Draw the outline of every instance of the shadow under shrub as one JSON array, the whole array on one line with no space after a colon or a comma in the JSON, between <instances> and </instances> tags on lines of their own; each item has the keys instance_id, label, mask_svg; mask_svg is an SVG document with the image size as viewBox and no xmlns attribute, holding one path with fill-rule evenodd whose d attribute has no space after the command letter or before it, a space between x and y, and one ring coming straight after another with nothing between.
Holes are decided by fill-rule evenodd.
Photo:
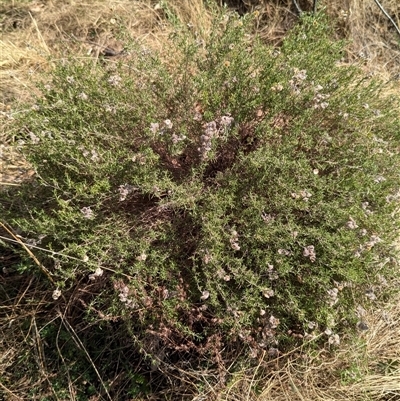
<instances>
[{"instance_id":1,"label":"shadow under shrub","mask_svg":"<svg viewBox=\"0 0 400 401\"><path fill-rule=\"evenodd\" d=\"M395 212L399 187L399 122L396 118L397 100L384 100L378 83L362 76L356 67L339 66L344 44L330 41L325 17L304 17L278 50L269 48L247 33L249 21L231 14L216 17L215 29L207 35L179 27L171 41L171 58L166 60L137 43L131 43L130 55L118 63L84 64L72 60L64 61L55 71L34 108L17 120L16 133L25 139L24 152L38 173L35 180L20 187L18 195L2 212L9 225L56 254L35 251L58 284L61 294L81 280L103 284L88 311L123 322L133 341L157 364L187 358L195 368L194 359L219 361L236 346L255 355L264 349L273 354L290 346L298 334L309 336L325 335L334 344L343 327L357 323L355 306L368 288L380 289L377 283L392 274L394 262L392 244L396 234Z\"/></svg>"}]
</instances>

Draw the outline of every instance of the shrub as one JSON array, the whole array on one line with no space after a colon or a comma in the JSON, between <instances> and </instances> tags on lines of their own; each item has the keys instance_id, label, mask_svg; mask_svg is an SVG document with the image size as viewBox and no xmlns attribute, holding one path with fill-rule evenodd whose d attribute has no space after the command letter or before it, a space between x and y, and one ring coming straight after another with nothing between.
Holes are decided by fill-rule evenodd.
<instances>
[{"instance_id":1,"label":"shrub","mask_svg":"<svg viewBox=\"0 0 400 401\"><path fill-rule=\"evenodd\" d=\"M264 348L273 354L288 347L300 336L327 333L330 343L336 343L342 327L356 322L355 307L366 290L372 299L375 284L390 274L394 263L392 245L397 228L392 216L398 199L399 173L399 121L395 118L397 103L382 98L378 81L364 77L355 66L340 66L344 43L331 41L325 18L304 16L279 49L270 48L249 34L250 18L227 14L216 17L213 31L208 34L177 26L169 55L162 57L132 40L128 57L116 63L106 62L95 65L66 59L56 67L35 106L16 121L16 134L24 140L23 152L38 172L34 180L18 188L18 197L1 209L9 225L51 252L35 251L58 287L54 299L85 283L88 320L101 316L120 322L135 344L158 363L212 355L217 359L233 345L247 344L255 355ZM36 273L35 265L24 268Z\"/></svg>"}]
</instances>

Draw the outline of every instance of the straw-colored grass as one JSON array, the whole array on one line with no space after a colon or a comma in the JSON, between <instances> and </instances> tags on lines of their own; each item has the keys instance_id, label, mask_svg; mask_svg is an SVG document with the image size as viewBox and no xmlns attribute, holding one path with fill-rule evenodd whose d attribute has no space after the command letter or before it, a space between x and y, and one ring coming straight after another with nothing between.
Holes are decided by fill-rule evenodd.
<instances>
[{"instance_id":1,"label":"straw-colored grass","mask_svg":"<svg viewBox=\"0 0 400 401\"><path fill-rule=\"evenodd\" d=\"M363 401L396 400L400 399L400 299L398 296L385 305L377 306L367 311L365 321L370 330L364 332L360 331L358 337L345 339L341 346L335 349L324 349L314 353L306 353L301 349L295 350L291 354L282 356L282 362L262 363L251 372L247 371L237 375L236 380L232 380L230 387L220 396L218 400L263 401L271 400L278 401L294 400L305 401ZM254 390L255 383L259 391L258 395Z\"/></svg>"},{"instance_id":2,"label":"straw-colored grass","mask_svg":"<svg viewBox=\"0 0 400 401\"><path fill-rule=\"evenodd\" d=\"M0 164L0 186L17 185L21 180L34 174L20 157L8 129L21 101L28 102L34 92L34 83L52 68L52 61L69 56L90 57L97 63L104 48L109 47L117 51L123 49L123 42L116 36L116 27L120 24L125 26L128 32L151 48L164 53L169 59L167 41L172 28L167 16L155 0L106 0L74 1L56 0L31 2L14 0L0 6L0 24L2 32L0 43ZM323 349L313 353L300 348L272 362L266 356L252 367L236 373L224 389L209 389L209 399L247 401L287 400L328 401L377 401L400 400L400 298L395 296L385 304L376 304L369 308L364 319L369 327L368 331L360 332L358 338L345 338L337 349ZM29 389L42 383L32 382L28 371L17 380L13 380L6 371L23 357L31 353L45 383L51 374L46 367L36 320L45 313L49 297L37 279L6 274L7 267L15 262L13 254L0 255L0 265L6 269L0 275L0 400L25 400ZM343 62L362 61L366 71L394 81L400 77L400 39L391 25L372 0L342 0L331 2L320 0L320 7L325 6L335 23L337 37L349 39L347 59ZM257 31L269 43L279 44L297 18L292 1L245 1L247 11L257 11ZM202 0L169 1L173 14L205 36L212 22ZM400 14L397 0L386 0L382 5L400 27ZM70 398L74 399L73 383L71 383ZM61 312L53 318L63 321ZM398 282L389 284L394 288Z\"/></svg>"}]
</instances>

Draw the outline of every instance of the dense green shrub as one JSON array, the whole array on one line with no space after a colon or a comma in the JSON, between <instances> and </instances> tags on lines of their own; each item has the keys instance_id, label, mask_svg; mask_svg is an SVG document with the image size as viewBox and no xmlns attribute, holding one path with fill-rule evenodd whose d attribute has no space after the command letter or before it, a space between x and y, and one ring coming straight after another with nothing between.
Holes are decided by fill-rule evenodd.
<instances>
[{"instance_id":1,"label":"dense green shrub","mask_svg":"<svg viewBox=\"0 0 400 401\"><path fill-rule=\"evenodd\" d=\"M169 54L163 58L137 43L131 43L130 54L116 63L106 62L96 65L69 60L58 65L35 107L18 118L16 132L24 141L23 151L38 173L34 181L21 186L16 197L1 210L9 225L31 240L54 253L35 250L63 295L80 282L91 295L88 320L101 316L121 322L137 346L157 359L168 359L164 351L198 354L222 350L227 341L249 344L255 354L260 348L273 352L288 344L295 334L331 332L330 341L335 342L341 325L356 323L355 307L366 290L389 274L393 264L392 246L396 225L393 218L399 186L399 122L395 117L397 102L382 99L377 81L363 77L356 67L340 66L344 43L331 41L324 17L304 17L278 50L270 48L248 34L248 21L233 14L217 17L211 34L193 32L188 28L177 28Z\"/></svg>"}]
</instances>

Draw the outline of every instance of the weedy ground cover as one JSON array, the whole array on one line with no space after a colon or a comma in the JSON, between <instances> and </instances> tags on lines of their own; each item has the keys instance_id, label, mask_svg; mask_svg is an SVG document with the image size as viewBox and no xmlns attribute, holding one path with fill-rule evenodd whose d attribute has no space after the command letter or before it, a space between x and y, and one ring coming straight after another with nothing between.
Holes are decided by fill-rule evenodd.
<instances>
[{"instance_id":1,"label":"weedy ground cover","mask_svg":"<svg viewBox=\"0 0 400 401\"><path fill-rule=\"evenodd\" d=\"M101 393L104 398L128 397L170 387L166 381L173 378L176 392L191 378L195 387L208 380L216 391L226 385L228 370L234 371L266 357L277 358L308 340L311 347L340 345L342 335L366 326L359 300L366 295L373 300L395 273L397 224L394 217L398 203L399 139L398 100L381 96L382 84L371 78L365 78L356 67L339 65L344 53L344 42L332 42L325 16L304 16L277 50L250 35L251 19L227 12L214 14L213 28L204 32L178 23L170 38L171 54L163 57L128 36L122 27L119 35L126 43L126 54L115 62L92 63L65 57L42 84L35 104L20 114L11 128L36 173L35 179L2 193L1 211L8 226L35 249L36 263L24 250L15 269L40 283L53 312L31 328L41 340L37 355L25 355L28 367L36 358L43 367L58 372L41 383L60 397L68 397L70 384L77 386L79 400Z\"/></svg>"}]
</instances>

